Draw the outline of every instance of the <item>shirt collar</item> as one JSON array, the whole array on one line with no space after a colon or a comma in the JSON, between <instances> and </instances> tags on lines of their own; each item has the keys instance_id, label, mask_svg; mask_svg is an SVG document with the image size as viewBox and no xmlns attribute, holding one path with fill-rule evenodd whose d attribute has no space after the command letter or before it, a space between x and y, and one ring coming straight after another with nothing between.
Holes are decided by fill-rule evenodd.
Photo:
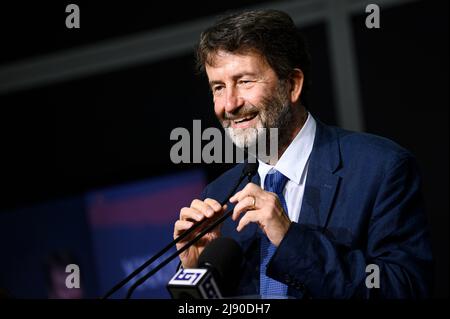
<instances>
[{"instance_id":1,"label":"shirt collar","mask_svg":"<svg viewBox=\"0 0 450 319\"><path fill-rule=\"evenodd\" d=\"M258 172L260 176L262 185L264 185L264 181L265 177L273 168L281 173L294 182L299 185L300 181L313 147L316 129L316 121L308 112L307 119L302 128L277 162L275 166L267 164L259 160Z\"/></svg>"}]
</instances>

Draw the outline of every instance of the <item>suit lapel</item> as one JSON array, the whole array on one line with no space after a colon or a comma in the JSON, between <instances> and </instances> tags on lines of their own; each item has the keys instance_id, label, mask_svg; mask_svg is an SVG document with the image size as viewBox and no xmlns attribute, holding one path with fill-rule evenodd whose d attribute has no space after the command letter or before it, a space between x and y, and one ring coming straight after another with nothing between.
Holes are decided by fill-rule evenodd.
<instances>
[{"instance_id":1,"label":"suit lapel","mask_svg":"<svg viewBox=\"0 0 450 319\"><path fill-rule=\"evenodd\" d=\"M299 223L319 226L321 228L326 227L328 219L337 189L339 185L340 177L334 173L339 168L340 162L340 156L338 138L334 130L317 121L317 125L314 146L309 160L308 173L305 188L300 216Z\"/></svg>"},{"instance_id":2,"label":"suit lapel","mask_svg":"<svg viewBox=\"0 0 450 319\"><path fill-rule=\"evenodd\" d=\"M313 149L310 156L308 167L308 172L299 220L298 223L314 225L322 228L326 227L333 204L334 200L341 178L336 172L339 168L341 163L339 143L337 134L334 129L316 120L316 132ZM245 251L249 248L252 243L259 228L256 224L252 223L248 225L239 233L235 230L237 223L233 222L233 226L229 229L233 234L234 238L238 240ZM253 183L260 185L260 178L257 173L252 179ZM247 184L247 179L239 185L238 191L242 190ZM229 208L234 208L234 205ZM260 236L256 235L256 238Z\"/></svg>"}]
</instances>

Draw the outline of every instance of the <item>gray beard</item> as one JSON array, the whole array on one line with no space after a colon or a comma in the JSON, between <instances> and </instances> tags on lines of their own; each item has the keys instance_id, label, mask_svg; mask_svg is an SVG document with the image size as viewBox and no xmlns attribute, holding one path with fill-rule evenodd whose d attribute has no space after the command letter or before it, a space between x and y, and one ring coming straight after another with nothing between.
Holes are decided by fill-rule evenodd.
<instances>
[{"instance_id":1,"label":"gray beard","mask_svg":"<svg viewBox=\"0 0 450 319\"><path fill-rule=\"evenodd\" d=\"M264 97L259 108L259 124L256 128L236 129L224 126L226 133L237 147L248 150L251 149L256 149L256 144L261 142L265 138L266 150L268 150L272 138L278 138L278 148L287 146L290 141L290 132L292 132L293 126L295 124L293 120L294 116L291 107L286 91L284 83L280 83L277 87L275 94ZM271 136L271 132L270 128L277 128L277 136Z\"/></svg>"}]
</instances>

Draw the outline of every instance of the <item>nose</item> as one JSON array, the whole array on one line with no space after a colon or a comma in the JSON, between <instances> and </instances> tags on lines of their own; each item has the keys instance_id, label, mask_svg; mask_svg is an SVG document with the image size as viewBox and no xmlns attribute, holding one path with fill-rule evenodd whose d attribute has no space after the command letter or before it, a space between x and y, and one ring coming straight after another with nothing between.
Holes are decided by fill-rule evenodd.
<instances>
[{"instance_id":1,"label":"nose","mask_svg":"<svg viewBox=\"0 0 450 319\"><path fill-rule=\"evenodd\" d=\"M228 113L233 113L238 109L243 106L244 102L244 98L240 97L238 90L234 87L229 87L226 93L225 107L225 111Z\"/></svg>"}]
</instances>

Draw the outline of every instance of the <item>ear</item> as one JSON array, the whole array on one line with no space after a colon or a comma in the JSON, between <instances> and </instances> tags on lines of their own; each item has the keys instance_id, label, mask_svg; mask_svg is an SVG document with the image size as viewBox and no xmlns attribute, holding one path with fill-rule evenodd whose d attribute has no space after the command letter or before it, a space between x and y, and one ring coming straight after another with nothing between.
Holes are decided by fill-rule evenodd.
<instances>
[{"instance_id":1,"label":"ear","mask_svg":"<svg viewBox=\"0 0 450 319\"><path fill-rule=\"evenodd\" d=\"M291 75L289 80L290 86L290 100L292 104L297 104L297 103L300 99L301 94L303 86L304 79L304 75L301 69L295 68L297 69L294 69Z\"/></svg>"}]
</instances>

